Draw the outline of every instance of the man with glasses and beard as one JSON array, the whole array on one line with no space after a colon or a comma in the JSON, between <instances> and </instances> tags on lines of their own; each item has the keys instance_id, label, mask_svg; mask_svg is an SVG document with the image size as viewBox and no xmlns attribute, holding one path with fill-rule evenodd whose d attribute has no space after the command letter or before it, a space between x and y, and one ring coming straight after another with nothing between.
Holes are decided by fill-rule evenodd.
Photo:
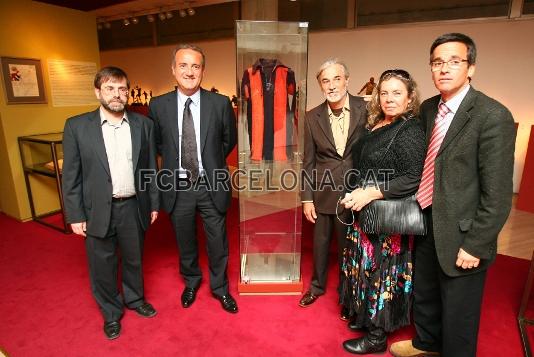
<instances>
[{"instance_id":1,"label":"man with glasses and beard","mask_svg":"<svg viewBox=\"0 0 534 357\"><path fill-rule=\"evenodd\" d=\"M95 94L102 105L94 111L69 118L65 125L63 139L64 162L62 186L66 219L75 234L84 237L88 260L92 292L104 318L104 333L109 340L119 337L121 328L120 321L125 306L143 317L153 317L157 312L145 299L143 286L142 259L144 232L157 219L159 207L159 196L154 180L142 180L141 170L156 170L156 152L153 123L147 117L124 110L128 100L129 81L125 72L115 67L105 67L97 73L94 80ZM121 251L122 269L122 297L118 287L118 247Z\"/></svg>"}]
</instances>

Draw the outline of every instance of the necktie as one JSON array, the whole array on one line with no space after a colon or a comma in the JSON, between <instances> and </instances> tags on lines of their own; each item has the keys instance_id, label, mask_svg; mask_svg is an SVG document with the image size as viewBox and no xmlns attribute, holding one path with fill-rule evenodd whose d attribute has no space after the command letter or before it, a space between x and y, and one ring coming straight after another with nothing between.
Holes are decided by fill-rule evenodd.
<instances>
[{"instance_id":1,"label":"necktie","mask_svg":"<svg viewBox=\"0 0 534 357\"><path fill-rule=\"evenodd\" d=\"M197 145L193 117L190 109L190 105L192 102L191 98L187 98L184 108L182 126L181 151L181 164L182 168L189 171L188 176L191 181L197 181L199 174L199 168L197 152Z\"/></svg>"},{"instance_id":2,"label":"necktie","mask_svg":"<svg viewBox=\"0 0 534 357\"><path fill-rule=\"evenodd\" d=\"M423 172L421 182L416 197L422 209L426 208L432 204L434 179L434 165L435 159L446 133L446 122L445 117L450 111L448 107L443 103L441 103L438 108L438 113L435 119L435 124L432 133L424 164Z\"/></svg>"}]
</instances>

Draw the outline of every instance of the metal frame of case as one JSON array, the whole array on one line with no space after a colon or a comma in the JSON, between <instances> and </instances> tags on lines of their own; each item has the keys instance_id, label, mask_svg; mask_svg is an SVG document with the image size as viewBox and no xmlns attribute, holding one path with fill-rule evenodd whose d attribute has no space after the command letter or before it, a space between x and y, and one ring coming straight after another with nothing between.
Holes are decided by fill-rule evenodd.
<instances>
[{"instance_id":1,"label":"metal frame of case","mask_svg":"<svg viewBox=\"0 0 534 357\"><path fill-rule=\"evenodd\" d=\"M61 173L58 169L58 161L61 151L62 140L63 132L18 137L18 141L25 181L31 213L33 220L37 222L65 233L70 233L70 230L66 222L64 212L63 199L61 187ZM31 187L30 178L31 175L35 175L49 177L55 180L60 209L38 214L36 212L33 194ZM62 226L47 221L44 219L59 213L62 214ZM46 161L50 161L53 165L54 170L44 165ZM45 149L38 153L35 149L38 145ZM47 146L49 149L49 155L45 153Z\"/></svg>"}]
</instances>

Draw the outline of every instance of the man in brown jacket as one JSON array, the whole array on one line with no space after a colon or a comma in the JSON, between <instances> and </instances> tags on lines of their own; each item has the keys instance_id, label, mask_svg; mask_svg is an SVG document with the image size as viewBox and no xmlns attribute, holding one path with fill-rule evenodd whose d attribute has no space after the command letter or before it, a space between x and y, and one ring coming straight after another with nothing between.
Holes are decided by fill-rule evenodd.
<instances>
[{"instance_id":1,"label":"man in brown jacket","mask_svg":"<svg viewBox=\"0 0 534 357\"><path fill-rule=\"evenodd\" d=\"M301 193L304 214L307 220L314 224L313 265L313 274L310 288L302 297L299 304L302 308L313 304L319 296L325 293L330 239L335 228L338 246L338 261L340 265L344 244L346 227L336 219L336 208L338 199L344 191L344 176L353 167L351 152L352 146L362 134L366 120L365 101L348 93L349 73L345 64L337 59L329 59L322 64L316 76L326 101L308 112L305 118L303 174L303 189ZM347 320L348 316L342 312L342 319Z\"/></svg>"}]
</instances>

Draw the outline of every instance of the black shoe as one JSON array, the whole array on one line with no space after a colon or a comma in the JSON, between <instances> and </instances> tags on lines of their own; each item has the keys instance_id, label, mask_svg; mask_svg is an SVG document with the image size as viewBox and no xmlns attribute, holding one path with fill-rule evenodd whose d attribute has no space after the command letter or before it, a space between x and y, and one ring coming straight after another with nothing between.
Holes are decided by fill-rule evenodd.
<instances>
[{"instance_id":1,"label":"black shoe","mask_svg":"<svg viewBox=\"0 0 534 357\"><path fill-rule=\"evenodd\" d=\"M382 339L381 341L372 339L368 334L364 336L359 338L347 340L343 344L344 349L349 352L355 354L362 354L381 353L387 351L387 339Z\"/></svg>"},{"instance_id":2,"label":"black shoe","mask_svg":"<svg viewBox=\"0 0 534 357\"><path fill-rule=\"evenodd\" d=\"M158 313L157 312L153 307L152 305L146 302L145 302L140 306L136 307L135 310L136 311L138 315L149 318L154 316Z\"/></svg>"},{"instance_id":3,"label":"black shoe","mask_svg":"<svg viewBox=\"0 0 534 357\"><path fill-rule=\"evenodd\" d=\"M318 298L319 297L318 295L314 295L311 291L307 291L302 297L300 301L299 302L299 306L302 307L307 307L314 303Z\"/></svg>"},{"instance_id":4,"label":"black shoe","mask_svg":"<svg viewBox=\"0 0 534 357\"><path fill-rule=\"evenodd\" d=\"M229 294L221 296L214 294L215 298L220 301L221 304L224 310L231 313L237 313L238 309L237 304L233 297L228 293Z\"/></svg>"},{"instance_id":5,"label":"black shoe","mask_svg":"<svg viewBox=\"0 0 534 357\"><path fill-rule=\"evenodd\" d=\"M112 340L117 338L120 336L121 326L119 321L111 321L109 322L105 322L104 325L104 332L106 336L109 340Z\"/></svg>"},{"instance_id":6,"label":"black shoe","mask_svg":"<svg viewBox=\"0 0 534 357\"><path fill-rule=\"evenodd\" d=\"M196 296L197 289L186 287L183 291L182 295L181 296L181 303L184 308L187 308L191 306L195 300Z\"/></svg>"},{"instance_id":7,"label":"black shoe","mask_svg":"<svg viewBox=\"0 0 534 357\"><path fill-rule=\"evenodd\" d=\"M341 309L340 318L342 321L349 321L350 317L350 310L346 307L344 307Z\"/></svg>"}]
</instances>

